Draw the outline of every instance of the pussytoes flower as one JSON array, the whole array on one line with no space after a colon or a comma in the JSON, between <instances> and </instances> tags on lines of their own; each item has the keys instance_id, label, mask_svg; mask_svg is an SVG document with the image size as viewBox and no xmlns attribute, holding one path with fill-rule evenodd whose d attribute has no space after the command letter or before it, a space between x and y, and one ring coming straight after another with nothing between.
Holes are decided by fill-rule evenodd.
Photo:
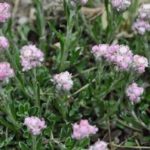
<instances>
[{"instance_id":1,"label":"pussytoes flower","mask_svg":"<svg viewBox=\"0 0 150 150\"><path fill-rule=\"evenodd\" d=\"M128 46L120 45L119 49L118 49L114 55L114 62L120 70L129 70L132 62L133 56L133 55L131 51Z\"/></svg>"},{"instance_id":2,"label":"pussytoes flower","mask_svg":"<svg viewBox=\"0 0 150 150\"><path fill-rule=\"evenodd\" d=\"M113 64L117 70L124 71L129 71L129 70L133 71L133 70L138 73L142 73L145 72L145 68L148 67L148 62L147 58L144 57L139 55L133 55L133 54L129 47L125 45L111 44L113 45L104 44L100 44L92 47L92 51L91 51L94 56L96 60L101 60L102 58L109 63Z\"/></svg>"},{"instance_id":3,"label":"pussytoes flower","mask_svg":"<svg viewBox=\"0 0 150 150\"><path fill-rule=\"evenodd\" d=\"M144 5L143 3L139 9L139 13L138 17L145 20L149 20L150 18L150 3L145 3Z\"/></svg>"},{"instance_id":4,"label":"pussytoes flower","mask_svg":"<svg viewBox=\"0 0 150 150\"><path fill-rule=\"evenodd\" d=\"M5 22L9 17L10 19L11 14L10 9L11 8L9 4L5 2L4 3L0 3L0 22Z\"/></svg>"},{"instance_id":5,"label":"pussytoes flower","mask_svg":"<svg viewBox=\"0 0 150 150\"><path fill-rule=\"evenodd\" d=\"M95 60L99 60L103 58L107 60L106 61L113 63L117 68L117 69L124 70L129 70L132 63L133 57L132 51L130 50L128 46L115 44L110 45L106 44L98 44L100 45L96 45L92 47L92 52L94 56L97 59Z\"/></svg>"},{"instance_id":6,"label":"pussytoes flower","mask_svg":"<svg viewBox=\"0 0 150 150\"><path fill-rule=\"evenodd\" d=\"M7 62L1 62L0 65L0 81L4 81L9 79L10 78L14 76L14 70L11 68L9 63Z\"/></svg>"},{"instance_id":7,"label":"pussytoes flower","mask_svg":"<svg viewBox=\"0 0 150 150\"><path fill-rule=\"evenodd\" d=\"M147 21L139 19L137 19L136 22L133 23L132 27L133 31L134 31L139 34L144 35L145 33L150 31L150 23Z\"/></svg>"},{"instance_id":8,"label":"pussytoes flower","mask_svg":"<svg viewBox=\"0 0 150 150\"><path fill-rule=\"evenodd\" d=\"M143 95L144 89L143 87L140 87L136 84L138 83L132 83L131 86L130 84L126 90L126 94L129 98L130 101L134 103L136 103L140 102L141 98L142 93Z\"/></svg>"},{"instance_id":9,"label":"pussytoes flower","mask_svg":"<svg viewBox=\"0 0 150 150\"><path fill-rule=\"evenodd\" d=\"M148 4L142 4L140 8L139 9L137 19L133 24L132 26L132 30L136 33L141 34L139 35L144 35L145 33L150 31L150 3L146 3Z\"/></svg>"},{"instance_id":10,"label":"pussytoes flower","mask_svg":"<svg viewBox=\"0 0 150 150\"><path fill-rule=\"evenodd\" d=\"M54 75L52 80L56 86L57 89L60 90L68 91L71 90L72 86L73 86L73 82L71 78L72 78L72 75L67 71Z\"/></svg>"},{"instance_id":11,"label":"pussytoes flower","mask_svg":"<svg viewBox=\"0 0 150 150\"><path fill-rule=\"evenodd\" d=\"M120 47L121 46L117 44L113 44L109 46L108 47L107 52L106 52L104 57L105 57L108 62L110 62L114 63L116 58L115 57L116 54Z\"/></svg>"},{"instance_id":12,"label":"pussytoes flower","mask_svg":"<svg viewBox=\"0 0 150 150\"><path fill-rule=\"evenodd\" d=\"M3 36L0 36L0 51L8 48L9 46L9 42L7 38Z\"/></svg>"},{"instance_id":13,"label":"pussytoes flower","mask_svg":"<svg viewBox=\"0 0 150 150\"><path fill-rule=\"evenodd\" d=\"M107 144L108 145L106 142L98 140L94 145L90 146L91 147L87 150L108 150Z\"/></svg>"},{"instance_id":14,"label":"pussytoes flower","mask_svg":"<svg viewBox=\"0 0 150 150\"><path fill-rule=\"evenodd\" d=\"M146 57L138 55L134 55L133 60L132 68L139 73L141 73L145 72L145 68L148 67L148 59Z\"/></svg>"},{"instance_id":15,"label":"pussytoes flower","mask_svg":"<svg viewBox=\"0 0 150 150\"><path fill-rule=\"evenodd\" d=\"M96 126L93 126L89 124L88 120L82 120L78 123L80 124L76 123L74 123L73 126L73 131L72 138L79 140L85 138L85 137L89 137L90 135L95 134L97 133L98 129Z\"/></svg>"},{"instance_id":16,"label":"pussytoes flower","mask_svg":"<svg viewBox=\"0 0 150 150\"><path fill-rule=\"evenodd\" d=\"M109 45L107 44L98 44L100 45L96 45L92 47L92 53L95 57L97 60L101 60L102 57L106 57L105 56L108 50Z\"/></svg>"},{"instance_id":17,"label":"pussytoes flower","mask_svg":"<svg viewBox=\"0 0 150 150\"><path fill-rule=\"evenodd\" d=\"M123 11L127 9L131 4L131 0L111 0L112 7L118 11Z\"/></svg>"},{"instance_id":18,"label":"pussytoes flower","mask_svg":"<svg viewBox=\"0 0 150 150\"><path fill-rule=\"evenodd\" d=\"M33 116L29 117L26 117L24 121L24 125L28 126L27 127L33 135L39 135L42 131L42 130L46 128L46 125L44 119L41 119L37 117Z\"/></svg>"},{"instance_id":19,"label":"pussytoes flower","mask_svg":"<svg viewBox=\"0 0 150 150\"><path fill-rule=\"evenodd\" d=\"M41 66L41 65L44 60L44 56L43 52L34 45L26 45L28 46L23 46L20 52L21 54L20 56L21 60L21 64L23 68L23 71L27 71L31 69L36 67Z\"/></svg>"}]
</instances>

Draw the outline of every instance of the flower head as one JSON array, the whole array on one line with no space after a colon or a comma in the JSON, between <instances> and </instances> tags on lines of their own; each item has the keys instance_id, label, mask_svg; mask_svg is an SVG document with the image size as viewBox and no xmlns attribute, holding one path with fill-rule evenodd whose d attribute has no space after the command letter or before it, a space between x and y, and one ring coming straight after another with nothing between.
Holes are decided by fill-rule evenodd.
<instances>
[{"instance_id":1,"label":"flower head","mask_svg":"<svg viewBox=\"0 0 150 150\"><path fill-rule=\"evenodd\" d=\"M79 140L89 136L92 134L96 134L96 133L98 130L99 129L95 126L90 125L88 121L89 120L81 120L78 125L78 123L73 124L73 131L72 138Z\"/></svg>"},{"instance_id":2,"label":"flower head","mask_svg":"<svg viewBox=\"0 0 150 150\"><path fill-rule=\"evenodd\" d=\"M150 31L150 23L147 21L139 19L137 19L136 22L133 23L132 27L133 31L137 32L139 34L144 35L145 33Z\"/></svg>"},{"instance_id":3,"label":"flower head","mask_svg":"<svg viewBox=\"0 0 150 150\"><path fill-rule=\"evenodd\" d=\"M116 69L118 70L125 71L133 70L139 73L141 73L145 72L145 68L148 67L148 62L147 58L146 58L142 56L137 55L133 55L133 54L129 47L125 45L111 44L113 45L103 44L99 44L101 45L96 45L92 47L92 52L96 60L101 60L99 59L105 58L103 59L109 63L114 64Z\"/></svg>"},{"instance_id":4,"label":"flower head","mask_svg":"<svg viewBox=\"0 0 150 150\"><path fill-rule=\"evenodd\" d=\"M33 135L39 135L43 129L47 128L46 127L44 119L39 119L38 117L32 116L30 117L26 117L24 121L24 126L25 124Z\"/></svg>"},{"instance_id":5,"label":"flower head","mask_svg":"<svg viewBox=\"0 0 150 150\"><path fill-rule=\"evenodd\" d=\"M10 18L11 15L10 10L10 5L9 4L5 2L6 3L0 3L0 22L4 22L9 18Z\"/></svg>"},{"instance_id":6,"label":"flower head","mask_svg":"<svg viewBox=\"0 0 150 150\"><path fill-rule=\"evenodd\" d=\"M142 4L140 8L139 9L139 16L138 17L145 20L149 20L150 18L150 3L146 3L148 4Z\"/></svg>"},{"instance_id":7,"label":"flower head","mask_svg":"<svg viewBox=\"0 0 150 150\"><path fill-rule=\"evenodd\" d=\"M0 36L0 50L7 49L9 47L9 43L7 38L3 36Z\"/></svg>"},{"instance_id":8,"label":"flower head","mask_svg":"<svg viewBox=\"0 0 150 150\"><path fill-rule=\"evenodd\" d=\"M113 44L109 46L108 47L107 52L106 52L104 57L105 57L108 62L113 62L111 63L115 62L115 55L119 49L120 47L121 46L117 44Z\"/></svg>"},{"instance_id":9,"label":"flower head","mask_svg":"<svg viewBox=\"0 0 150 150\"><path fill-rule=\"evenodd\" d=\"M96 59L96 60L100 60L103 56L104 58L107 53L109 45L107 44L98 44L100 45L96 45L92 47L92 53Z\"/></svg>"},{"instance_id":10,"label":"flower head","mask_svg":"<svg viewBox=\"0 0 150 150\"><path fill-rule=\"evenodd\" d=\"M130 98L128 99L134 103L136 103L140 102L140 99L142 98L140 98L144 91L143 87L139 87L136 83L132 83L131 86L130 84L126 90L126 95Z\"/></svg>"},{"instance_id":11,"label":"flower head","mask_svg":"<svg viewBox=\"0 0 150 150\"><path fill-rule=\"evenodd\" d=\"M134 55L133 60L132 68L139 73L141 73L145 72L145 68L148 67L148 59L142 56L138 55Z\"/></svg>"},{"instance_id":12,"label":"flower head","mask_svg":"<svg viewBox=\"0 0 150 150\"><path fill-rule=\"evenodd\" d=\"M9 63L7 62L1 62L0 65L0 81L3 81L8 79L14 76L14 70L11 68Z\"/></svg>"},{"instance_id":13,"label":"flower head","mask_svg":"<svg viewBox=\"0 0 150 150\"><path fill-rule=\"evenodd\" d=\"M98 140L94 145L90 146L91 147L87 150L108 150L107 143L103 141Z\"/></svg>"},{"instance_id":14,"label":"flower head","mask_svg":"<svg viewBox=\"0 0 150 150\"><path fill-rule=\"evenodd\" d=\"M72 76L68 71L64 71L66 72L63 72L59 74L54 75L53 79L52 80L56 86L57 89L60 90L68 91L72 88L73 84L73 82L71 78L72 78Z\"/></svg>"},{"instance_id":15,"label":"flower head","mask_svg":"<svg viewBox=\"0 0 150 150\"><path fill-rule=\"evenodd\" d=\"M118 11L123 11L127 9L131 4L131 0L111 0L112 7Z\"/></svg>"},{"instance_id":16,"label":"flower head","mask_svg":"<svg viewBox=\"0 0 150 150\"><path fill-rule=\"evenodd\" d=\"M44 60L44 56L43 52L34 45L26 45L28 46L23 46L21 50L21 54L20 56L21 60L21 64L23 67L23 71L26 71L36 67L41 66L41 64Z\"/></svg>"},{"instance_id":17,"label":"flower head","mask_svg":"<svg viewBox=\"0 0 150 150\"><path fill-rule=\"evenodd\" d=\"M130 67L132 62L133 56L133 55L131 51L128 46L120 45L119 49L115 52L117 53L114 53L114 62L117 66L119 68L122 70L129 70Z\"/></svg>"}]
</instances>

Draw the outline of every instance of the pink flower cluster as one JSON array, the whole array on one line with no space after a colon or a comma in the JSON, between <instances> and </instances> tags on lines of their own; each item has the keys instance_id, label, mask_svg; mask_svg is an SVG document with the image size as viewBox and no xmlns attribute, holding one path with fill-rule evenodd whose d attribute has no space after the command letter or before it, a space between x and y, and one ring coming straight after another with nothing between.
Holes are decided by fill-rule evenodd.
<instances>
[{"instance_id":1,"label":"pink flower cluster","mask_svg":"<svg viewBox=\"0 0 150 150\"><path fill-rule=\"evenodd\" d=\"M130 98L128 99L134 103L136 103L140 102L140 98L141 100L140 96L143 94L144 90L143 87L139 87L136 83L132 83L131 86L130 84L126 90L126 95Z\"/></svg>"},{"instance_id":2,"label":"pink flower cluster","mask_svg":"<svg viewBox=\"0 0 150 150\"><path fill-rule=\"evenodd\" d=\"M0 81L4 81L9 79L10 78L14 76L14 70L11 68L9 63L7 62L1 62L0 65Z\"/></svg>"},{"instance_id":3,"label":"pink flower cluster","mask_svg":"<svg viewBox=\"0 0 150 150\"><path fill-rule=\"evenodd\" d=\"M137 19L136 22L133 23L132 27L133 31L134 31L139 34L144 35L145 33L150 31L150 23L147 21L139 19Z\"/></svg>"},{"instance_id":4,"label":"pink flower cluster","mask_svg":"<svg viewBox=\"0 0 150 150\"><path fill-rule=\"evenodd\" d=\"M10 10L10 5L9 4L5 2L6 3L0 3L0 22L4 22L9 18L10 18L11 15Z\"/></svg>"},{"instance_id":5,"label":"pink flower cluster","mask_svg":"<svg viewBox=\"0 0 150 150\"><path fill-rule=\"evenodd\" d=\"M141 7L139 9L139 18L146 20L149 20L150 18L150 3L145 4L141 5Z\"/></svg>"},{"instance_id":6,"label":"pink flower cluster","mask_svg":"<svg viewBox=\"0 0 150 150\"><path fill-rule=\"evenodd\" d=\"M134 70L138 72L138 73L142 73L145 72L145 68L148 67L148 62L147 58L143 57L144 56L134 55L133 60L132 66Z\"/></svg>"},{"instance_id":7,"label":"pink flower cluster","mask_svg":"<svg viewBox=\"0 0 150 150\"><path fill-rule=\"evenodd\" d=\"M94 45L92 48L92 53L96 59L97 60L101 60L103 56L105 58L108 56L105 56L109 54L107 53L108 51L109 45L107 44L101 44L99 45Z\"/></svg>"},{"instance_id":8,"label":"pink flower cluster","mask_svg":"<svg viewBox=\"0 0 150 150\"><path fill-rule=\"evenodd\" d=\"M87 150L108 150L107 144L108 145L106 142L98 140L94 145L90 146L91 147Z\"/></svg>"},{"instance_id":9,"label":"pink flower cluster","mask_svg":"<svg viewBox=\"0 0 150 150\"><path fill-rule=\"evenodd\" d=\"M131 4L131 0L111 0L112 7L118 11L123 11L127 9Z\"/></svg>"},{"instance_id":10,"label":"pink flower cluster","mask_svg":"<svg viewBox=\"0 0 150 150\"><path fill-rule=\"evenodd\" d=\"M98 130L99 129L95 126L90 125L88 121L89 120L81 120L78 125L78 123L73 124L73 131L72 138L79 140L89 136L92 134L96 134L96 133Z\"/></svg>"},{"instance_id":11,"label":"pink flower cluster","mask_svg":"<svg viewBox=\"0 0 150 150\"><path fill-rule=\"evenodd\" d=\"M21 50L21 54L20 56L21 60L21 64L23 67L23 71L27 71L38 66L41 66L41 64L44 60L44 56L43 52L34 45L26 45L28 46L23 46Z\"/></svg>"},{"instance_id":12,"label":"pink flower cluster","mask_svg":"<svg viewBox=\"0 0 150 150\"><path fill-rule=\"evenodd\" d=\"M1 51L8 48L9 47L9 43L7 38L3 36L0 36L0 51Z\"/></svg>"},{"instance_id":13,"label":"pink flower cluster","mask_svg":"<svg viewBox=\"0 0 150 150\"><path fill-rule=\"evenodd\" d=\"M144 35L145 33L150 31L150 2L149 4L145 4L141 5L141 7L139 9L138 17L136 21L133 23L132 27L133 31L134 31L139 34Z\"/></svg>"},{"instance_id":14,"label":"pink flower cluster","mask_svg":"<svg viewBox=\"0 0 150 150\"><path fill-rule=\"evenodd\" d=\"M143 73L144 72L146 67L148 67L148 62L147 58L146 58L142 56L137 55L133 55L133 54L129 47L127 46L115 44L110 45L106 44L100 44L92 47L92 53L96 59L97 60L101 60L102 58L109 62L109 63L113 63L118 69L128 71L126 70L133 69L139 73Z\"/></svg>"},{"instance_id":15,"label":"pink flower cluster","mask_svg":"<svg viewBox=\"0 0 150 150\"><path fill-rule=\"evenodd\" d=\"M45 121L42 119L37 118L39 117L32 116L30 117L26 117L24 121L24 126L25 124L33 135L39 135L43 129L47 128L46 127Z\"/></svg>"},{"instance_id":16,"label":"pink flower cluster","mask_svg":"<svg viewBox=\"0 0 150 150\"><path fill-rule=\"evenodd\" d=\"M59 74L54 75L53 79L52 80L56 86L57 89L60 90L68 91L72 88L73 84L73 82L71 78L72 78L72 76L68 71L64 71L66 72L63 72Z\"/></svg>"},{"instance_id":17,"label":"pink flower cluster","mask_svg":"<svg viewBox=\"0 0 150 150\"><path fill-rule=\"evenodd\" d=\"M130 68L132 61L133 54L132 53L128 46L126 46L120 45L117 51L113 54L114 58L113 60L114 64L116 64L119 69L122 70L128 70Z\"/></svg>"}]
</instances>

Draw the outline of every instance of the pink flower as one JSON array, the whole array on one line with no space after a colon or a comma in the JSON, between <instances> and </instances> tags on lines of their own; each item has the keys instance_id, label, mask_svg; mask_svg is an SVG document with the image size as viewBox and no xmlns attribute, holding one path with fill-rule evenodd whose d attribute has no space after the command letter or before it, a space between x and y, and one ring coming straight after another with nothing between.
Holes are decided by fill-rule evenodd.
<instances>
[{"instance_id":1,"label":"pink flower","mask_svg":"<svg viewBox=\"0 0 150 150\"><path fill-rule=\"evenodd\" d=\"M92 134L96 134L98 130L99 129L95 126L90 125L88 121L89 120L81 120L78 125L78 123L73 124L73 131L72 138L79 140L89 136Z\"/></svg>"},{"instance_id":2,"label":"pink flower","mask_svg":"<svg viewBox=\"0 0 150 150\"><path fill-rule=\"evenodd\" d=\"M94 56L97 59L95 60L99 60L103 58L102 57L106 59L106 61L110 62L116 65L117 69L124 70L129 70L133 60L133 55L131 51L128 46L121 45L115 44L110 45L106 44L99 44L101 45L96 45L92 47L92 52Z\"/></svg>"},{"instance_id":3,"label":"pink flower","mask_svg":"<svg viewBox=\"0 0 150 150\"><path fill-rule=\"evenodd\" d=\"M109 45L107 44L98 44L100 45L96 45L92 47L92 53L95 57L97 60L101 60L101 58L105 56L107 52Z\"/></svg>"},{"instance_id":4,"label":"pink flower","mask_svg":"<svg viewBox=\"0 0 150 150\"><path fill-rule=\"evenodd\" d=\"M10 78L14 76L14 70L11 68L9 63L7 62L1 62L0 65L0 81L8 80Z\"/></svg>"},{"instance_id":5,"label":"pink flower","mask_svg":"<svg viewBox=\"0 0 150 150\"><path fill-rule=\"evenodd\" d=\"M7 49L9 47L9 43L7 38L3 36L0 36L0 50Z\"/></svg>"},{"instance_id":6,"label":"pink flower","mask_svg":"<svg viewBox=\"0 0 150 150\"><path fill-rule=\"evenodd\" d=\"M150 18L150 3L145 4L141 5L141 7L139 9L139 16L138 17L142 19L149 20Z\"/></svg>"},{"instance_id":7,"label":"pink flower","mask_svg":"<svg viewBox=\"0 0 150 150\"><path fill-rule=\"evenodd\" d=\"M147 58L144 57L139 55L134 55L133 60L132 68L139 73L141 73L145 72L145 68L148 67L148 62Z\"/></svg>"},{"instance_id":8,"label":"pink flower","mask_svg":"<svg viewBox=\"0 0 150 150\"><path fill-rule=\"evenodd\" d=\"M73 84L73 82L71 78L72 78L72 76L68 71L64 71L66 72L63 72L59 74L54 75L53 79L52 80L56 86L57 89L60 90L68 91L72 88Z\"/></svg>"},{"instance_id":9,"label":"pink flower","mask_svg":"<svg viewBox=\"0 0 150 150\"><path fill-rule=\"evenodd\" d=\"M108 45L108 49L107 52L104 57L105 57L108 62L115 62L115 55L119 49L120 47L121 46L117 44L113 44L109 46Z\"/></svg>"},{"instance_id":10,"label":"pink flower","mask_svg":"<svg viewBox=\"0 0 150 150\"><path fill-rule=\"evenodd\" d=\"M119 68L122 70L129 70L133 59L133 55L131 51L128 46L120 45L119 49L118 49L114 55L114 62L117 66Z\"/></svg>"},{"instance_id":11,"label":"pink flower","mask_svg":"<svg viewBox=\"0 0 150 150\"><path fill-rule=\"evenodd\" d=\"M126 94L129 98L129 100L135 103L141 102L140 101L140 99L142 98L140 98L144 91L143 87L139 87L136 83L132 83L131 86L130 84L126 90Z\"/></svg>"},{"instance_id":12,"label":"pink flower","mask_svg":"<svg viewBox=\"0 0 150 150\"><path fill-rule=\"evenodd\" d=\"M44 56L43 52L34 45L26 45L28 46L23 46L21 50L21 54L20 56L21 60L21 64L23 67L23 71L27 71L31 69L36 67L41 66L41 64L44 60Z\"/></svg>"},{"instance_id":13,"label":"pink flower","mask_svg":"<svg viewBox=\"0 0 150 150\"><path fill-rule=\"evenodd\" d=\"M131 0L111 0L112 7L118 11L123 11L127 9L131 4Z\"/></svg>"},{"instance_id":14,"label":"pink flower","mask_svg":"<svg viewBox=\"0 0 150 150\"><path fill-rule=\"evenodd\" d=\"M32 116L30 117L26 117L24 121L24 126L25 124L33 135L39 135L43 129L47 128L46 127L44 119L40 119L37 117Z\"/></svg>"},{"instance_id":15,"label":"pink flower","mask_svg":"<svg viewBox=\"0 0 150 150\"><path fill-rule=\"evenodd\" d=\"M4 22L9 18L10 18L11 15L10 10L10 5L7 3L0 3L0 22Z\"/></svg>"},{"instance_id":16,"label":"pink flower","mask_svg":"<svg viewBox=\"0 0 150 150\"><path fill-rule=\"evenodd\" d=\"M98 140L94 145L90 146L91 147L87 150L108 150L107 143L103 141Z\"/></svg>"},{"instance_id":17,"label":"pink flower","mask_svg":"<svg viewBox=\"0 0 150 150\"><path fill-rule=\"evenodd\" d=\"M140 20L142 19L137 19L136 23L135 21L134 24L132 26L133 31L137 32L137 33L142 35L145 34L145 33L150 31L150 23L148 21Z\"/></svg>"},{"instance_id":18,"label":"pink flower","mask_svg":"<svg viewBox=\"0 0 150 150\"><path fill-rule=\"evenodd\" d=\"M96 45L92 47L92 52L97 61L103 58L105 60L109 63L110 63L114 64L117 70L126 71L133 69L139 73L143 73L144 72L146 67L148 67L148 62L147 58L146 58L142 56L137 55L133 55L133 54L129 47L124 45L112 44L113 45L103 44L99 44L101 45Z\"/></svg>"}]
</instances>

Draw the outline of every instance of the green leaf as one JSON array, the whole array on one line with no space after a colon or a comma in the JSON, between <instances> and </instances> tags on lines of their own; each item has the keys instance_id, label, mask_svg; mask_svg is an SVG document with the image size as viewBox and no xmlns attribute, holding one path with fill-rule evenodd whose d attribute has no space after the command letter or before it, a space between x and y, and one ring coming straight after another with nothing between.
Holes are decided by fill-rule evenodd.
<instances>
[{"instance_id":1,"label":"green leaf","mask_svg":"<svg viewBox=\"0 0 150 150\"><path fill-rule=\"evenodd\" d=\"M20 150L29 150L29 147L27 146L28 145L22 142L19 142L19 144Z\"/></svg>"}]
</instances>

